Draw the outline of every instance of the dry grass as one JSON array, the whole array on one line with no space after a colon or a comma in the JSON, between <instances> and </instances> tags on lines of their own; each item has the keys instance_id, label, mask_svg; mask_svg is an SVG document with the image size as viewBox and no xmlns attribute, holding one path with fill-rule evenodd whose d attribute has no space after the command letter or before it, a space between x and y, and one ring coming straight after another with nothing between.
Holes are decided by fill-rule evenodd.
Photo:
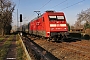
<instances>
[{"instance_id":1,"label":"dry grass","mask_svg":"<svg viewBox=\"0 0 90 60\"><path fill-rule=\"evenodd\" d=\"M2 42L4 39L5 38L0 38L0 42Z\"/></svg>"},{"instance_id":2,"label":"dry grass","mask_svg":"<svg viewBox=\"0 0 90 60\"><path fill-rule=\"evenodd\" d=\"M26 55L23 49L19 36L17 36L17 43L16 41L17 47L17 60L27 60L26 57Z\"/></svg>"},{"instance_id":3,"label":"dry grass","mask_svg":"<svg viewBox=\"0 0 90 60\"><path fill-rule=\"evenodd\" d=\"M0 49L0 60L4 60L6 56L9 49L10 44L11 46L11 41L7 40L6 40ZM4 39L6 38L2 38L1 41Z\"/></svg>"}]
</instances>

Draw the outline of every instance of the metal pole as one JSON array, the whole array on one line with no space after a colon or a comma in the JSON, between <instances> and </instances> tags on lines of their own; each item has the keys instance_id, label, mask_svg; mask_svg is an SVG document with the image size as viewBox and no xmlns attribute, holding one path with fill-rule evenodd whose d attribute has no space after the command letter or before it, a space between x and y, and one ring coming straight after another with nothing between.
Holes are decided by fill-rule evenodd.
<instances>
[{"instance_id":1,"label":"metal pole","mask_svg":"<svg viewBox=\"0 0 90 60\"><path fill-rule=\"evenodd\" d=\"M17 32L18 30L18 8L17 10Z\"/></svg>"},{"instance_id":2,"label":"metal pole","mask_svg":"<svg viewBox=\"0 0 90 60\"><path fill-rule=\"evenodd\" d=\"M20 22L20 31L22 31L22 22Z\"/></svg>"}]
</instances>

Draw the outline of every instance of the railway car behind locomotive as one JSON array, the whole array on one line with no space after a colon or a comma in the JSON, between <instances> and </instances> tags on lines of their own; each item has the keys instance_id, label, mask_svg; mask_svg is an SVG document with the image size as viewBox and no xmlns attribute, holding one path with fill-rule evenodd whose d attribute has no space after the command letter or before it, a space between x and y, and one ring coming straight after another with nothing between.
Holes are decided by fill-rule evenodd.
<instances>
[{"instance_id":1,"label":"railway car behind locomotive","mask_svg":"<svg viewBox=\"0 0 90 60\"><path fill-rule=\"evenodd\" d=\"M65 37L67 32L68 32L68 28L65 16L63 12L47 11L45 13L38 17L32 20L29 25L29 33L32 34L37 35L50 39L52 39L60 41L64 38L62 37Z\"/></svg>"},{"instance_id":2,"label":"railway car behind locomotive","mask_svg":"<svg viewBox=\"0 0 90 60\"><path fill-rule=\"evenodd\" d=\"M29 23L27 24L22 25L22 32L29 33Z\"/></svg>"}]
</instances>

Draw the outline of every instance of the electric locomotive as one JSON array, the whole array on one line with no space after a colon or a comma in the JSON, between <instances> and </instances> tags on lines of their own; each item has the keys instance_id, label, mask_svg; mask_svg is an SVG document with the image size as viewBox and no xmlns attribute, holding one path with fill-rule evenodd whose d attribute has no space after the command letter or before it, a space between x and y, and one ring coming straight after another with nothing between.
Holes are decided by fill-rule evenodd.
<instances>
[{"instance_id":1,"label":"electric locomotive","mask_svg":"<svg viewBox=\"0 0 90 60\"><path fill-rule=\"evenodd\" d=\"M47 11L40 16L32 20L29 24L29 33L32 34L41 36L46 38L50 40L51 39L55 39L53 40L61 41L64 37L68 36L66 35L68 31L68 28L65 16L63 12Z\"/></svg>"}]
</instances>

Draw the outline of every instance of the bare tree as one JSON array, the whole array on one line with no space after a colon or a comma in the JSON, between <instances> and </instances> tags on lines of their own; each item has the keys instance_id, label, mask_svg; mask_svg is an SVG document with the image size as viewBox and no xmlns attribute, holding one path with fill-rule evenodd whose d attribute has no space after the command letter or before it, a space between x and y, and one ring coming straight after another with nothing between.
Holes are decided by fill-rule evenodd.
<instances>
[{"instance_id":1,"label":"bare tree","mask_svg":"<svg viewBox=\"0 0 90 60\"><path fill-rule=\"evenodd\" d=\"M1 24L0 28L2 32L2 35L4 35L6 31L11 30L9 29L5 29L10 26L11 28L10 24L11 26L12 20L12 14L14 10L15 6L15 4L14 4L9 0L0 0L0 26Z\"/></svg>"},{"instance_id":2,"label":"bare tree","mask_svg":"<svg viewBox=\"0 0 90 60\"><path fill-rule=\"evenodd\" d=\"M90 8L84 11L80 11L82 12L76 15L78 16L76 23L75 21L75 27L78 28L84 28L84 24L88 22L90 23ZM82 23L83 21L83 25Z\"/></svg>"}]
</instances>

